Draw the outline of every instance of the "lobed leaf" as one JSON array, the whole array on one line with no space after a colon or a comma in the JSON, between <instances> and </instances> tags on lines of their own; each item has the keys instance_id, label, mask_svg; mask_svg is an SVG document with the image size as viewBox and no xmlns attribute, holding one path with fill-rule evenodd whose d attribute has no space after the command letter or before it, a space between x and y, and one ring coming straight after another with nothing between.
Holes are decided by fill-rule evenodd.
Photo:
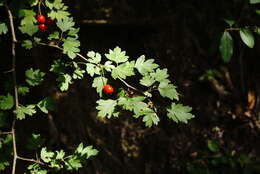
<instances>
[{"instance_id":1,"label":"lobed leaf","mask_svg":"<svg viewBox=\"0 0 260 174\"><path fill-rule=\"evenodd\" d=\"M108 59L117 63L122 63L127 61L129 57L125 55L126 53L125 51L121 51L121 47L120 49L117 45L116 49L115 47L114 50L109 49L111 50L109 50L109 54L105 54L105 55Z\"/></svg>"},{"instance_id":2,"label":"lobed leaf","mask_svg":"<svg viewBox=\"0 0 260 174\"><path fill-rule=\"evenodd\" d=\"M105 84L107 84L108 79L104 77L100 76L95 78L94 79L92 85L92 87L96 88L96 90L98 93L101 98L102 96L102 91Z\"/></svg>"},{"instance_id":3,"label":"lobed leaf","mask_svg":"<svg viewBox=\"0 0 260 174\"><path fill-rule=\"evenodd\" d=\"M38 103L37 106L41 111L47 114L48 114L49 111L53 111L54 110L56 106L56 102L50 97L46 97Z\"/></svg>"},{"instance_id":4,"label":"lobed leaf","mask_svg":"<svg viewBox=\"0 0 260 174\"><path fill-rule=\"evenodd\" d=\"M8 32L8 28L6 24L4 23L0 23L0 36L2 34L6 34Z\"/></svg>"},{"instance_id":5,"label":"lobed leaf","mask_svg":"<svg viewBox=\"0 0 260 174\"><path fill-rule=\"evenodd\" d=\"M135 67L139 72L140 74L144 75L150 72L151 72L158 67L158 64L153 63L154 61L154 59L149 59L145 61L145 56L143 55L141 56L136 60Z\"/></svg>"},{"instance_id":6,"label":"lobed leaf","mask_svg":"<svg viewBox=\"0 0 260 174\"><path fill-rule=\"evenodd\" d=\"M33 104L26 106L20 106L15 110L14 111L15 115L16 114L17 119L21 120L25 118L26 114L27 115L31 116L36 113L35 106L36 105L31 105Z\"/></svg>"},{"instance_id":7,"label":"lobed leaf","mask_svg":"<svg viewBox=\"0 0 260 174\"><path fill-rule=\"evenodd\" d=\"M35 86L39 85L43 80L44 75L45 77L45 73L40 71L39 69L34 70L31 68L27 70L26 70L25 74L26 78L26 82L31 86Z\"/></svg>"},{"instance_id":8,"label":"lobed leaf","mask_svg":"<svg viewBox=\"0 0 260 174\"><path fill-rule=\"evenodd\" d=\"M69 87L69 84L72 84L72 79L70 75L68 74L64 74L60 75L57 79L57 80L59 83L59 85L58 85L61 91L67 91Z\"/></svg>"},{"instance_id":9,"label":"lobed leaf","mask_svg":"<svg viewBox=\"0 0 260 174\"><path fill-rule=\"evenodd\" d=\"M13 96L8 93L6 96L0 96L0 109L3 110L7 110L11 109L14 105L14 101Z\"/></svg>"},{"instance_id":10,"label":"lobed leaf","mask_svg":"<svg viewBox=\"0 0 260 174\"><path fill-rule=\"evenodd\" d=\"M130 61L132 62L126 62L122 64L121 64L113 69L111 75L114 79L120 78L125 79L125 78L130 76L135 75L134 72L134 61Z\"/></svg>"},{"instance_id":11,"label":"lobed leaf","mask_svg":"<svg viewBox=\"0 0 260 174\"><path fill-rule=\"evenodd\" d=\"M33 48L33 44L31 40L24 40L21 45L22 45L22 47L26 48L24 49L29 49Z\"/></svg>"},{"instance_id":12,"label":"lobed leaf","mask_svg":"<svg viewBox=\"0 0 260 174\"><path fill-rule=\"evenodd\" d=\"M170 108L166 110L168 111L167 116L171 119L177 123L181 122L183 123L187 123L189 119L194 118L194 115L190 114L192 113L189 113L192 109L193 108L186 106L181 105L183 104L178 104L172 103Z\"/></svg>"},{"instance_id":13,"label":"lobed leaf","mask_svg":"<svg viewBox=\"0 0 260 174\"><path fill-rule=\"evenodd\" d=\"M170 100L176 99L174 100L179 100L179 96L177 91L176 89L177 87L173 85L168 83L169 82L161 82L158 87L158 89L162 97L166 97L172 99Z\"/></svg>"},{"instance_id":14,"label":"lobed leaf","mask_svg":"<svg viewBox=\"0 0 260 174\"><path fill-rule=\"evenodd\" d=\"M117 104L117 101L115 100L110 99L106 100L101 99L97 101L98 106L95 108L99 111L98 113L98 117L100 117L105 118L103 117L111 118L113 116L117 117L118 115L118 113L115 113L115 108Z\"/></svg>"},{"instance_id":15,"label":"lobed leaf","mask_svg":"<svg viewBox=\"0 0 260 174\"><path fill-rule=\"evenodd\" d=\"M62 46L63 46L63 53L68 55L68 57L72 59L76 57L76 53L80 52L80 49L78 47L80 46L80 42L76 39L71 37L68 37L68 38L64 40L64 42Z\"/></svg>"}]
</instances>

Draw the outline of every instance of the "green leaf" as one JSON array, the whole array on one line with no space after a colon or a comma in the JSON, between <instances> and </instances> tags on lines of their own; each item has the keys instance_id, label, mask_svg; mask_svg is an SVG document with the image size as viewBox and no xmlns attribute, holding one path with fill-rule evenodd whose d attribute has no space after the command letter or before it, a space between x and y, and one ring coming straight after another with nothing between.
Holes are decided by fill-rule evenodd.
<instances>
[{"instance_id":1,"label":"green leaf","mask_svg":"<svg viewBox=\"0 0 260 174\"><path fill-rule=\"evenodd\" d=\"M124 108L123 109L131 111L133 111L137 104L138 106L141 102L142 103L143 100L145 100L145 97L141 96L136 96L138 97L131 97L133 98L127 97L120 97L118 100L118 105L120 105Z\"/></svg>"},{"instance_id":2,"label":"green leaf","mask_svg":"<svg viewBox=\"0 0 260 174\"><path fill-rule=\"evenodd\" d=\"M222 59L225 63L229 62L233 54L233 40L230 34L228 33L230 32L225 31L222 36L220 42L219 48L222 58Z\"/></svg>"},{"instance_id":3,"label":"green leaf","mask_svg":"<svg viewBox=\"0 0 260 174\"><path fill-rule=\"evenodd\" d=\"M35 163L34 163L30 165L26 168L30 171L31 174L47 174L48 172L46 169L42 169L39 164Z\"/></svg>"},{"instance_id":4,"label":"green leaf","mask_svg":"<svg viewBox=\"0 0 260 174\"><path fill-rule=\"evenodd\" d=\"M96 156L97 155L99 151L93 148L93 146L88 146L84 148L82 152L82 154L86 154L87 155L87 159L88 159L93 156Z\"/></svg>"},{"instance_id":5,"label":"green leaf","mask_svg":"<svg viewBox=\"0 0 260 174\"><path fill-rule=\"evenodd\" d=\"M31 7L38 5L39 1L40 0L28 0L29 3Z\"/></svg>"},{"instance_id":6,"label":"green leaf","mask_svg":"<svg viewBox=\"0 0 260 174\"><path fill-rule=\"evenodd\" d=\"M101 55L98 53L93 52L95 51L89 51L87 54L87 56L91 59L88 59L88 61L94 64L96 64L100 63L101 59Z\"/></svg>"},{"instance_id":7,"label":"green leaf","mask_svg":"<svg viewBox=\"0 0 260 174\"><path fill-rule=\"evenodd\" d=\"M54 110L56 106L56 102L50 97L47 97L45 98L38 103L37 106L41 111L47 114L48 114L49 111L53 111Z\"/></svg>"},{"instance_id":8,"label":"green leaf","mask_svg":"<svg viewBox=\"0 0 260 174\"><path fill-rule=\"evenodd\" d=\"M73 18L67 18L63 19L58 19L56 25L57 23L57 25L61 30L62 32L66 32L66 31L71 29L75 24L75 21L74 23Z\"/></svg>"},{"instance_id":9,"label":"green leaf","mask_svg":"<svg viewBox=\"0 0 260 174\"><path fill-rule=\"evenodd\" d=\"M33 48L33 45L31 40L25 40L23 41L22 42L22 47L26 48L24 49L29 49Z\"/></svg>"},{"instance_id":10,"label":"green leaf","mask_svg":"<svg viewBox=\"0 0 260 174\"><path fill-rule=\"evenodd\" d=\"M18 12L20 13L20 17L24 17L23 18L21 21L21 25L32 25L37 22L36 17L35 19L36 14L33 10L23 9L22 9Z\"/></svg>"},{"instance_id":11,"label":"green leaf","mask_svg":"<svg viewBox=\"0 0 260 174\"><path fill-rule=\"evenodd\" d=\"M148 76L144 76L141 80L140 78L140 84L144 86L149 87L153 85L156 81L154 77L151 77L150 75L146 75Z\"/></svg>"},{"instance_id":12,"label":"green leaf","mask_svg":"<svg viewBox=\"0 0 260 174\"><path fill-rule=\"evenodd\" d=\"M21 120L24 119L26 115L27 115L31 116L36 113L35 106L36 105L29 105L27 106L20 106L15 110L14 111L15 115L16 114L17 119Z\"/></svg>"},{"instance_id":13,"label":"green leaf","mask_svg":"<svg viewBox=\"0 0 260 174\"><path fill-rule=\"evenodd\" d=\"M54 64L51 65L51 67L50 71L58 74L63 74L65 72L66 68L66 64L60 59L56 60L54 60Z\"/></svg>"},{"instance_id":14,"label":"green leaf","mask_svg":"<svg viewBox=\"0 0 260 174\"><path fill-rule=\"evenodd\" d=\"M56 155L55 159L58 160L60 160L64 158L65 154L66 153L62 150L58 151L56 151Z\"/></svg>"},{"instance_id":15,"label":"green leaf","mask_svg":"<svg viewBox=\"0 0 260 174\"><path fill-rule=\"evenodd\" d=\"M11 109L14 105L14 101L13 96L8 93L7 96L0 96L0 109L3 110L7 110Z\"/></svg>"},{"instance_id":16,"label":"green leaf","mask_svg":"<svg viewBox=\"0 0 260 174\"><path fill-rule=\"evenodd\" d=\"M26 82L31 86L36 86L40 84L44 79L43 78L45 75L45 73L40 71L39 69L34 70L31 68L27 70L26 70L25 74L26 78Z\"/></svg>"},{"instance_id":17,"label":"green leaf","mask_svg":"<svg viewBox=\"0 0 260 174\"><path fill-rule=\"evenodd\" d=\"M26 148L33 150L36 150L42 146L45 140L41 138L40 134L35 134L33 133L29 140L30 141L26 144Z\"/></svg>"},{"instance_id":18,"label":"green leaf","mask_svg":"<svg viewBox=\"0 0 260 174\"><path fill-rule=\"evenodd\" d=\"M219 146L219 145L216 141L212 140L208 140L207 143L207 145L210 151L215 152L215 153L220 151Z\"/></svg>"},{"instance_id":19,"label":"green leaf","mask_svg":"<svg viewBox=\"0 0 260 174\"><path fill-rule=\"evenodd\" d=\"M96 156L98 154L98 150L94 149L93 150L93 146L90 146L84 147L83 143L80 143L75 152L75 154L76 154L82 158L86 158L87 159L93 156Z\"/></svg>"},{"instance_id":20,"label":"green leaf","mask_svg":"<svg viewBox=\"0 0 260 174\"><path fill-rule=\"evenodd\" d=\"M254 11L256 12L256 14L260 15L260 10L258 9Z\"/></svg>"},{"instance_id":21,"label":"green leaf","mask_svg":"<svg viewBox=\"0 0 260 174\"><path fill-rule=\"evenodd\" d=\"M154 59L147 59L149 60L145 61L145 56L143 55L141 56L136 60L135 67L139 72L140 74L144 75L150 72L151 72L158 67L158 64L153 63L154 61Z\"/></svg>"},{"instance_id":22,"label":"green leaf","mask_svg":"<svg viewBox=\"0 0 260 174\"><path fill-rule=\"evenodd\" d=\"M150 108L146 110L145 113L144 117L143 118L143 122L145 122L145 126L150 127L153 125L158 125L158 123L160 120L156 113L151 109Z\"/></svg>"},{"instance_id":23,"label":"green leaf","mask_svg":"<svg viewBox=\"0 0 260 174\"><path fill-rule=\"evenodd\" d=\"M78 38L78 36L79 28L71 28L68 33L68 35L73 37Z\"/></svg>"},{"instance_id":24,"label":"green leaf","mask_svg":"<svg viewBox=\"0 0 260 174\"><path fill-rule=\"evenodd\" d=\"M70 15L70 13L68 11L64 10L59 10L55 11L57 10L53 10L48 13L48 17L50 17L52 19L62 20L63 19L68 19Z\"/></svg>"},{"instance_id":25,"label":"green leaf","mask_svg":"<svg viewBox=\"0 0 260 174\"><path fill-rule=\"evenodd\" d=\"M249 0L250 4L255 4L260 3L260 0L250 0L250 2Z\"/></svg>"},{"instance_id":26,"label":"green leaf","mask_svg":"<svg viewBox=\"0 0 260 174\"><path fill-rule=\"evenodd\" d=\"M21 96L25 96L28 92L29 94L29 88L25 86L22 86L18 87L18 94L23 95Z\"/></svg>"},{"instance_id":27,"label":"green leaf","mask_svg":"<svg viewBox=\"0 0 260 174\"><path fill-rule=\"evenodd\" d=\"M242 29L239 31L240 35L240 36L242 40L249 48L253 48L254 46L254 37L252 32L250 31L252 30L246 29Z\"/></svg>"},{"instance_id":28,"label":"green leaf","mask_svg":"<svg viewBox=\"0 0 260 174\"><path fill-rule=\"evenodd\" d=\"M118 105L122 106L125 110L133 111L135 115L134 116L135 118L139 118L138 117L145 114L145 110L146 112L148 108L149 109L147 104L142 101L145 100L145 97L139 96L137 97L131 97L133 98L127 97L120 97L118 100Z\"/></svg>"},{"instance_id":29,"label":"green leaf","mask_svg":"<svg viewBox=\"0 0 260 174\"><path fill-rule=\"evenodd\" d=\"M111 74L114 79L120 78L124 79L129 76L135 75L134 72L134 61L130 62L126 62L122 64L121 64L113 69Z\"/></svg>"},{"instance_id":30,"label":"green leaf","mask_svg":"<svg viewBox=\"0 0 260 174\"><path fill-rule=\"evenodd\" d=\"M93 77L95 73L95 69L96 65L89 63L87 63L86 66L86 70L88 74L92 77Z\"/></svg>"},{"instance_id":31,"label":"green leaf","mask_svg":"<svg viewBox=\"0 0 260 174\"><path fill-rule=\"evenodd\" d=\"M105 84L107 84L107 80L108 82L107 78L100 76L95 78L94 79L92 85L92 87L96 88L96 90L99 94L100 97L102 97L102 91Z\"/></svg>"},{"instance_id":32,"label":"green leaf","mask_svg":"<svg viewBox=\"0 0 260 174\"><path fill-rule=\"evenodd\" d=\"M6 168L6 167L10 166L10 163L7 161L2 161L1 159L0 164L0 171L4 171Z\"/></svg>"},{"instance_id":33,"label":"green leaf","mask_svg":"<svg viewBox=\"0 0 260 174\"><path fill-rule=\"evenodd\" d=\"M87 71L80 69L80 67L77 67L74 71L72 76L74 80L75 79L82 79L84 77L84 73Z\"/></svg>"},{"instance_id":34,"label":"green leaf","mask_svg":"<svg viewBox=\"0 0 260 174\"><path fill-rule=\"evenodd\" d=\"M228 19L224 19L225 22L231 27L237 22L234 20Z\"/></svg>"},{"instance_id":35,"label":"green leaf","mask_svg":"<svg viewBox=\"0 0 260 174\"><path fill-rule=\"evenodd\" d=\"M169 84L166 82L161 82L159 85L158 89L162 97L166 97L172 99L170 100L176 99L174 100L179 100L179 98L178 93L176 89L177 87L171 84Z\"/></svg>"},{"instance_id":36,"label":"green leaf","mask_svg":"<svg viewBox=\"0 0 260 174\"><path fill-rule=\"evenodd\" d=\"M38 26L33 24L26 24L24 25L23 25L19 27L20 31L24 34L28 34L29 36L33 36L38 30Z\"/></svg>"},{"instance_id":37,"label":"green leaf","mask_svg":"<svg viewBox=\"0 0 260 174\"><path fill-rule=\"evenodd\" d=\"M63 46L63 53L68 55L68 57L70 57L72 59L76 57L76 53L80 52L80 49L78 47L80 46L80 42L74 38L68 37L68 38L64 40L64 42L62 46Z\"/></svg>"},{"instance_id":38,"label":"green leaf","mask_svg":"<svg viewBox=\"0 0 260 174\"><path fill-rule=\"evenodd\" d=\"M70 14L67 9L68 7L63 4L65 3L62 3L62 0L46 0L45 3L45 4L49 9L50 7L50 12L48 13L48 17L52 17L50 18L55 19L61 20L59 19L65 19L69 17L70 15Z\"/></svg>"},{"instance_id":39,"label":"green leaf","mask_svg":"<svg viewBox=\"0 0 260 174\"><path fill-rule=\"evenodd\" d=\"M2 34L6 34L8 32L8 28L6 24L4 23L0 23L0 36Z\"/></svg>"},{"instance_id":40,"label":"green leaf","mask_svg":"<svg viewBox=\"0 0 260 174\"><path fill-rule=\"evenodd\" d=\"M113 116L118 116L114 114L115 108L117 104L117 101L115 100L110 99L106 100L101 99L97 101L98 106L95 108L99 111L98 113L98 117L100 117L105 118L103 117L111 118Z\"/></svg>"},{"instance_id":41,"label":"green leaf","mask_svg":"<svg viewBox=\"0 0 260 174\"><path fill-rule=\"evenodd\" d=\"M110 72L115 68L114 64L113 66L111 61L106 61L104 65L105 66L103 66L106 71Z\"/></svg>"},{"instance_id":42,"label":"green leaf","mask_svg":"<svg viewBox=\"0 0 260 174\"><path fill-rule=\"evenodd\" d=\"M33 41L37 43L41 42L41 38L36 37L32 38L35 40Z\"/></svg>"},{"instance_id":43,"label":"green leaf","mask_svg":"<svg viewBox=\"0 0 260 174\"><path fill-rule=\"evenodd\" d=\"M127 62L125 61L127 61L129 57L125 55L126 53L125 51L121 51L121 47L120 49L117 45L116 49L115 47L114 50L109 49L111 50L109 50L109 54L105 54L105 55L108 59L117 63Z\"/></svg>"},{"instance_id":44,"label":"green leaf","mask_svg":"<svg viewBox=\"0 0 260 174\"><path fill-rule=\"evenodd\" d=\"M45 3L45 4L48 8L53 9L53 8L56 9L62 9L64 7L64 3L62 3L62 0L46 0Z\"/></svg>"},{"instance_id":45,"label":"green leaf","mask_svg":"<svg viewBox=\"0 0 260 174\"><path fill-rule=\"evenodd\" d=\"M78 157L75 156L71 156L73 157L68 158L65 163L67 170L79 170L77 169L82 168L82 165L80 160L76 158Z\"/></svg>"},{"instance_id":46,"label":"green leaf","mask_svg":"<svg viewBox=\"0 0 260 174\"><path fill-rule=\"evenodd\" d=\"M45 147L41 149L40 156L41 158L44 162L49 163L52 159L54 156L54 152L49 151L48 152L46 147Z\"/></svg>"},{"instance_id":47,"label":"green leaf","mask_svg":"<svg viewBox=\"0 0 260 174\"><path fill-rule=\"evenodd\" d=\"M49 34L48 39L49 40L55 39L59 39L59 32L57 31L52 32L54 33Z\"/></svg>"},{"instance_id":48,"label":"green leaf","mask_svg":"<svg viewBox=\"0 0 260 174\"><path fill-rule=\"evenodd\" d=\"M162 81L166 82L170 82L169 81L167 78L169 77L167 70L168 71L166 68L162 69L158 69L160 68L156 69L155 73L151 73L151 76L155 78L155 80L159 82L164 82Z\"/></svg>"},{"instance_id":49,"label":"green leaf","mask_svg":"<svg viewBox=\"0 0 260 174\"><path fill-rule=\"evenodd\" d=\"M72 79L70 75L68 74L64 74L60 75L57 79L57 80L59 83L59 87L61 91L65 91L68 90L69 86L69 84L72 84Z\"/></svg>"},{"instance_id":50,"label":"green leaf","mask_svg":"<svg viewBox=\"0 0 260 174\"><path fill-rule=\"evenodd\" d=\"M166 110L168 111L167 116L171 119L177 123L181 122L183 123L187 123L188 120L195 117L194 116L194 115L190 114L192 113L189 113L192 109L193 108L186 106L181 105L183 104L178 104L172 103L170 108Z\"/></svg>"}]
</instances>

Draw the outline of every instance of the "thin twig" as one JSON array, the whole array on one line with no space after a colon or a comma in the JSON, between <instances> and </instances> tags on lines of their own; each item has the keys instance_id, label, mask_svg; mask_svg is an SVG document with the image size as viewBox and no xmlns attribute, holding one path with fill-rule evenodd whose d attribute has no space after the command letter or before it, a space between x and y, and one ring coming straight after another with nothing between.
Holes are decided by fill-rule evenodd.
<instances>
[{"instance_id":1,"label":"thin twig","mask_svg":"<svg viewBox=\"0 0 260 174\"><path fill-rule=\"evenodd\" d=\"M44 163L38 160L26 158L24 157L17 156L17 159L25 161L33 162L41 165L50 167L51 169L51 166Z\"/></svg>"},{"instance_id":2,"label":"thin twig","mask_svg":"<svg viewBox=\"0 0 260 174\"><path fill-rule=\"evenodd\" d=\"M258 26L246 26L244 27L234 27L226 28L225 31L240 31L242 29L250 29L255 30L260 29L260 27Z\"/></svg>"},{"instance_id":3,"label":"thin twig","mask_svg":"<svg viewBox=\"0 0 260 174\"><path fill-rule=\"evenodd\" d=\"M15 110L16 109L17 109L19 105L19 101L18 94L16 76L16 68L15 70L16 64L16 52L15 48L17 40L16 38L14 26L13 17L12 13L7 4L5 4L6 9L8 14L11 31L12 39L12 69L13 69L12 73L12 77L14 88ZM13 145L13 159L12 174L15 174L17 157L16 139L15 134L15 130L16 116L15 114L13 120L12 125L12 129L11 127Z\"/></svg>"},{"instance_id":4,"label":"thin twig","mask_svg":"<svg viewBox=\"0 0 260 174\"><path fill-rule=\"evenodd\" d=\"M127 87L132 89L144 95L145 95L143 91L141 91L138 89L130 85L124 80L122 78L118 77L119 80L124 83Z\"/></svg>"},{"instance_id":5,"label":"thin twig","mask_svg":"<svg viewBox=\"0 0 260 174\"><path fill-rule=\"evenodd\" d=\"M6 135L14 133L11 131L9 132L0 132L0 135Z\"/></svg>"},{"instance_id":6,"label":"thin twig","mask_svg":"<svg viewBox=\"0 0 260 174\"><path fill-rule=\"evenodd\" d=\"M5 74L10 73L14 71L14 69L11 69L3 72L1 72Z\"/></svg>"},{"instance_id":7,"label":"thin twig","mask_svg":"<svg viewBox=\"0 0 260 174\"><path fill-rule=\"evenodd\" d=\"M47 46L55 48L60 50L62 51L64 50L60 47L56 45L52 44L48 44L40 42L36 44L40 45ZM79 53L76 53L77 56L83 59L88 62L90 61L85 57Z\"/></svg>"}]
</instances>

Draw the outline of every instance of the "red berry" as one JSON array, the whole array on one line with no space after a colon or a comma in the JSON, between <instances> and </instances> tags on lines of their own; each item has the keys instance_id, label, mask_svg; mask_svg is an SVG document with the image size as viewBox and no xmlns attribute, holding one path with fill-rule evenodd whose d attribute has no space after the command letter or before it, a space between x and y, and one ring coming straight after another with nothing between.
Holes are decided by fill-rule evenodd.
<instances>
[{"instance_id":1,"label":"red berry","mask_svg":"<svg viewBox=\"0 0 260 174\"><path fill-rule=\"evenodd\" d=\"M53 25L55 22L52 18L49 17L46 19L46 23L49 25Z\"/></svg>"},{"instance_id":2,"label":"red berry","mask_svg":"<svg viewBox=\"0 0 260 174\"><path fill-rule=\"evenodd\" d=\"M44 24L39 24L38 27L41 32L45 32L47 30L47 26Z\"/></svg>"},{"instance_id":3,"label":"red berry","mask_svg":"<svg viewBox=\"0 0 260 174\"><path fill-rule=\"evenodd\" d=\"M105 86L104 84L103 91L107 94L112 94L114 91L113 87L111 85L107 84Z\"/></svg>"},{"instance_id":4,"label":"red berry","mask_svg":"<svg viewBox=\"0 0 260 174\"><path fill-rule=\"evenodd\" d=\"M38 24L39 23L45 23L46 20L44 15L39 14L37 17Z\"/></svg>"}]
</instances>

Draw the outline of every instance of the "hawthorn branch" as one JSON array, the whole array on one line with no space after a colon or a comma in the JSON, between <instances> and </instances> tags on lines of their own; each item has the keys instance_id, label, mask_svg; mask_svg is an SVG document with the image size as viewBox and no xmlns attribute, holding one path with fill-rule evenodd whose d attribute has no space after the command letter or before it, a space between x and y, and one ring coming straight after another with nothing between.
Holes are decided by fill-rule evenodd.
<instances>
[{"instance_id":1,"label":"hawthorn branch","mask_svg":"<svg viewBox=\"0 0 260 174\"><path fill-rule=\"evenodd\" d=\"M19 105L19 100L18 95L16 75L16 43L17 41L14 27L13 16L11 11L6 3L5 2L5 7L8 14L9 22L11 31L12 41L11 54L12 52L12 79L14 87L14 95L15 105L15 109L17 109ZM12 174L15 174L17 158L17 151L16 142L15 131L16 115L14 115L11 131L12 136L13 148L13 159Z\"/></svg>"},{"instance_id":2,"label":"hawthorn branch","mask_svg":"<svg viewBox=\"0 0 260 174\"><path fill-rule=\"evenodd\" d=\"M126 81L119 77L118 79L127 86L127 87L132 89L146 96L144 92L140 90L139 90L136 88L127 83ZM36 44L38 44L39 45L52 47L61 50L59 51L63 51L64 50L60 47L56 45L52 44L48 44L40 42ZM77 56L86 61L89 62L89 60L81 54L80 53L76 53Z\"/></svg>"}]
</instances>

